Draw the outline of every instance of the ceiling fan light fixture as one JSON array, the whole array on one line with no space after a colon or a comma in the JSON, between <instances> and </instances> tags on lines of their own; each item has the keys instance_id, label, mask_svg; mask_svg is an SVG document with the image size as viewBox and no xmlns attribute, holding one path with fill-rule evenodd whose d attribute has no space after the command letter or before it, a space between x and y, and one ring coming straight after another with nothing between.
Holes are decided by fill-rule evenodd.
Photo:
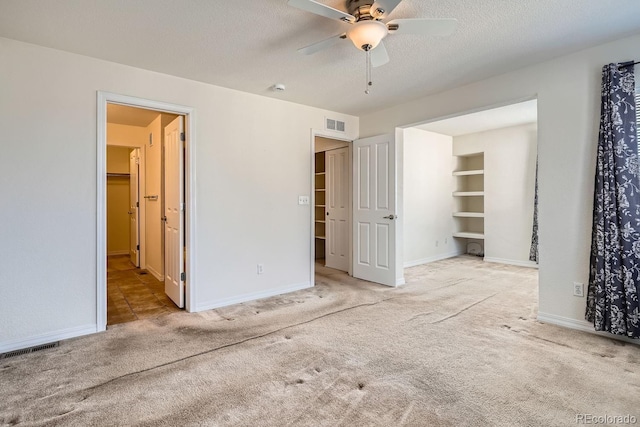
<instances>
[{"instance_id":1,"label":"ceiling fan light fixture","mask_svg":"<svg viewBox=\"0 0 640 427\"><path fill-rule=\"evenodd\" d=\"M383 22L372 20L367 20L365 21L360 21L354 24L347 32L347 36L354 44L358 49L366 51L374 49L388 33L387 27Z\"/></svg>"}]
</instances>

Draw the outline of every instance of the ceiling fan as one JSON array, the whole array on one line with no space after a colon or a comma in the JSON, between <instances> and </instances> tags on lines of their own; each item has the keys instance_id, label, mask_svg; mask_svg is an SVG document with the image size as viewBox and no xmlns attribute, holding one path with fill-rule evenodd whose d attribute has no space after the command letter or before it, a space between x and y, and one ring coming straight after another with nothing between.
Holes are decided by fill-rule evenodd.
<instances>
[{"instance_id":1,"label":"ceiling fan","mask_svg":"<svg viewBox=\"0 0 640 427\"><path fill-rule=\"evenodd\" d=\"M444 36L450 35L456 30L457 20L453 19L396 19L386 23L381 22L386 19L402 0L346 0L348 13L311 0L288 0L289 5L321 16L342 21L352 25L346 32L301 48L298 52L309 55L334 45L344 39L350 39L358 49L367 52L367 60L368 80L370 80L370 66L379 67L389 62L389 56L382 40L389 34L410 34ZM372 83L368 81L368 87Z\"/></svg>"}]
</instances>

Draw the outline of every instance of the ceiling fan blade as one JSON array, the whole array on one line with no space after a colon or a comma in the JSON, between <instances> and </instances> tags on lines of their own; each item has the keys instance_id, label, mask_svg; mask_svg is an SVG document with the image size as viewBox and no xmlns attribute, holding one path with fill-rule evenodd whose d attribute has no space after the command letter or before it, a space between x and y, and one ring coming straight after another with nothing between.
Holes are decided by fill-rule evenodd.
<instances>
[{"instance_id":1,"label":"ceiling fan blade","mask_svg":"<svg viewBox=\"0 0 640 427\"><path fill-rule=\"evenodd\" d=\"M412 34L436 36L447 36L452 34L457 28L457 19L398 19L389 22L387 25L391 34Z\"/></svg>"},{"instance_id":2,"label":"ceiling fan blade","mask_svg":"<svg viewBox=\"0 0 640 427\"><path fill-rule=\"evenodd\" d=\"M341 39L346 38L346 34L340 34L327 39L323 40L302 48L298 49L298 52L302 54L309 55L313 54L319 51L332 46L337 43Z\"/></svg>"},{"instance_id":3,"label":"ceiling fan blade","mask_svg":"<svg viewBox=\"0 0 640 427\"><path fill-rule=\"evenodd\" d=\"M388 63L390 59L389 58L388 53L385 46L382 40L375 49L371 50L371 64L374 68L379 67Z\"/></svg>"},{"instance_id":4,"label":"ceiling fan blade","mask_svg":"<svg viewBox=\"0 0 640 427\"><path fill-rule=\"evenodd\" d=\"M371 8L372 13L376 19L381 19L387 17L398 5L403 0L376 0Z\"/></svg>"},{"instance_id":5,"label":"ceiling fan blade","mask_svg":"<svg viewBox=\"0 0 640 427\"><path fill-rule=\"evenodd\" d=\"M356 21L355 17L345 12L333 8L312 0L288 0L289 5L300 9L309 12L332 19L340 20L346 22L352 23Z\"/></svg>"}]
</instances>

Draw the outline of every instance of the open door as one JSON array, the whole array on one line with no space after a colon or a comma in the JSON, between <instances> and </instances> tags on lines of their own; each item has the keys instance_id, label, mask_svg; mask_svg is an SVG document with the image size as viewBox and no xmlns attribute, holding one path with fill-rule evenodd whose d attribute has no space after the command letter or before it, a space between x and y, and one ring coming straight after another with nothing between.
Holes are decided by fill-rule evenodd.
<instances>
[{"instance_id":1,"label":"open door","mask_svg":"<svg viewBox=\"0 0 640 427\"><path fill-rule=\"evenodd\" d=\"M164 195L165 209L164 213L165 231L165 292L179 308L184 308L184 289L185 281L184 256L184 135L183 117L179 116L164 128L165 143L164 182Z\"/></svg>"},{"instance_id":2,"label":"open door","mask_svg":"<svg viewBox=\"0 0 640 427\"><path fill-rule=\"evenodd\" d=\"M332 268L348 272L349 256L349 230L348 226L349 214L348 208L349 192L349 148L344 148L326 151L326 154L326 252L326 266Z\"/></svg>"},{"instance_id":3,"label":"open door","mask_svg":"<svg viewBox=\"0 0 640 427\"><path fill-rule=\"evenodd\" d=\"M139 220L139 166L140 160L139 149L135 149L130 152L130 158L129 169L130 173L129 177L130 181L130 203L129 207L130 225L130 247L129 252L131 261L136 267L140 267L140 243Z\"/></svg>"},{"instance_id":4,"label":"open door","mask_svg":"<svg viewBox=\"0 0 640 427\"><path fill-rule=\"evenodd\" d=\"M393 135L383 135L354 141L353 194L353 228L354 256L353 275L358 278L389 286L397 286L396 243L396 154L395 139Z\"/></svg>"}]
</instances>

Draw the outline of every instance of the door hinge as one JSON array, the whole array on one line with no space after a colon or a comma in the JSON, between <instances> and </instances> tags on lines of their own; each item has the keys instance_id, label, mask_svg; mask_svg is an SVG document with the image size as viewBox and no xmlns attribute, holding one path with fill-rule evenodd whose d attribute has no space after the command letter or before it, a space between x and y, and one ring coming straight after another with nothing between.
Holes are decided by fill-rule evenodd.
<instances>
[{"instance_id":1,"label":"door hinge","mask_svg":"<svg viewBox=\"0 0 640 427\"><path fill-rule=\"evenodd\" d=\"M139 201L136 202L136 207L137 207L141 206L139 205Z\"/></svg>"},{"instance_id":2,"label":"door hinge","mask_svg":"<svg viewBox=\"0 0 640 427\"><path fill-rule=\"evenodd\" d=\"M186 279L186 273L184 272L182 272L180 278L181 281L185 281Z\"/></svg>"},{"instance_id":3,"label":"door hinge","mask_svg":"<svg viewBox=\"0 0 640 427\"><path fill-rule=\"evenodd\" d=\"M180 139L183 143L186 139L185 134L186 133L182 132L180 134Z\"/></svg>"},{"instance_id":4,"label":"door hinge","mask_svg":"<svg viewBox=\"0 0 640 427\"><path fill-rule=\"evenodd\" d=\"M138 244L136 248L139 252L140 249L140 245Z\"/></svg>"}]
</instances>

